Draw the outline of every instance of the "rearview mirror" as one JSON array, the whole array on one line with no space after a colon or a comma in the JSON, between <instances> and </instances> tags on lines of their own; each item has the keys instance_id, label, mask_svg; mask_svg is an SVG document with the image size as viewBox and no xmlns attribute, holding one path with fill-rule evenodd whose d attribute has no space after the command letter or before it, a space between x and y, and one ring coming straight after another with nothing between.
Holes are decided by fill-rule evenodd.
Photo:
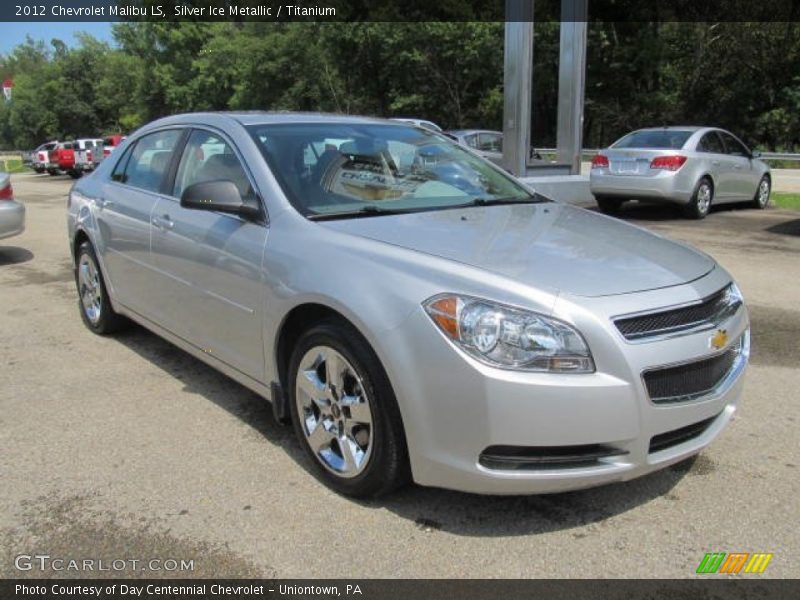
<instances>
[{"instance_id":1,"label":"rearview mirror","mask_svg":"<svg viewBox=\"0 0 800 600\"><path fill-rule=\"evenodd\" d=\"M751 152L751 158L760 158L762 155L761 151L755 150Z\"/></svg>"},{"instance_id":2,"label":"rearview mirror","mask_svg":"<svg viewBox=\"0 0 800 600\"><path fill-rule=\"evenodd\" d=\"M243 199L236 185L228 180L221 180L196 183L187 187L183 192L180 201L182 207L192 209L213 211L237 214L247 218L255 218L261 215L260 207L256 201Z\"/></svg>"}]
</instances>

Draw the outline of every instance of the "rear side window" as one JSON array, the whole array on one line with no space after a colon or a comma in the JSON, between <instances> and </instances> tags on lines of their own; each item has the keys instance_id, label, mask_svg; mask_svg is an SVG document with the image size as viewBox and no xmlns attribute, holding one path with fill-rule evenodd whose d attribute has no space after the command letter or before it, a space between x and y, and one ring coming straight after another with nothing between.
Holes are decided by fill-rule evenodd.
<instances>
[{"instance_id":1,"label":"rear side window","mask_svg":"<svg viewBox=\"0 0 800 600\"><path fill-rule=\"evenodd\" d=\"M111 178L114 181L121 183L125 183L125 169L135 146L135 142L134 145L128 147L128 148L117 163L112 173Z\"/></svg>"},{"instance_id":2,"label":"rear side window","mask_svg":"<svg viewBox=\"0 0 800 600\"><path fill-rule=\"evenodd\" d=\"M478 147L478 138L477 134L473 134L471 135L465 136L464 140L465 142L469 147L476 148Z\"/></svg>"},{"instance_id":3,"label":"rear side window","mask_svg":"<svg viewBox=\"0 0 800 600\"><path fill-rule=\"evenodd\" d=\"M716 132L709 132L703 136L698 144L697 149L699 152L703 152L720 154L724 154L725 152L722 142L719 136Z\"/></svg>"},{"instance_id":4,"label":"rear side window","mask_svg":"<svg viewBox=\"0 0 800 600\"><path fill-rule=\"evenodd\" d=\"M681 149L693 132L686 130L674 130L667 129L663 130L643 130L630 133L614 144L612 148L671 149Z\"/></svg>"},{"instance_id":5,"label":"rear side window","mask_svg":"<svg viewBox=\"0 0 800 600\"><path fill-rule=\"evenodd\" d=\"M502 135L486 133L481 133L478 137L478 149L487 152L502 152Z\"/></svg>"},{"instance_id":6,"label":"rear side window","mask_svg":"<svg viewBox=\"0 0 800 600\"><path fill-rule=\"evenodd\" d=\"M173 151L182 133L178 130L166 130L144 136L137 141L134 147L123 156L112 175L112 179L118 182L155 192L159 191L170 162Z\"/></svg>"}]
</instances>

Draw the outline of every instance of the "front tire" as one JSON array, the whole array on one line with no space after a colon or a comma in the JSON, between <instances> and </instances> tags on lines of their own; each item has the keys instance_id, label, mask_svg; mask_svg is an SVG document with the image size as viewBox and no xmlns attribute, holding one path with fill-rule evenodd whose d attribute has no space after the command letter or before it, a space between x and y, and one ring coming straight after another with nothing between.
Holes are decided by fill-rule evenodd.
<instances>
[{"instance_id":1,"label":"front tire","mask_svg":"<svg viewBox=\"0 0 800 600\"><path fill-rule=\"evenodd\" d=\"M292 422L299 442L310 459L316 476L327 485L341 494L360 498L377 497L398 488L409 480L408 458L401 418L393 390L377 357L365 339L350 325L338 320L329 320L318 324L302 334L296 344L289 364L287 385Z\"/></svg>"},{"instance_id":2,"label":"front tire","mask_svg":"<svg viewBox=\"0 0 800 600\"><path fill-rule=\"evenodd\" d=\"M112 333L124 328L128 323L127 319L114 311L111 305L106 287L93 246L87 241L80 245L76 257L75 279L79 298L78 303L81 316L84 323L93 333L104 335Z\"/></svg>"},{"instance_id":3,"label":"front tire","mask_svg":"<svg viewBox=\"0 0 800 600\"><path fill-rule=\"evenodd\" d=\"M770 199L771 187L771 182L769 177L765 175L760 181L752 203L753 207L759 209L764 209L768 207Z\"/></svg>"},{"instance_id":4,"label":"front tire","mask_svg":"<svg viewBox=\"0 0 800 600\"><path fill-rule=\"evenodd\" d=\"M709 212L713 200L714 190L711 180L704 176L698 183L690 202L684 208L684 213L687 218L699 220L705 218Z\"/></svg>"}]
</instances>

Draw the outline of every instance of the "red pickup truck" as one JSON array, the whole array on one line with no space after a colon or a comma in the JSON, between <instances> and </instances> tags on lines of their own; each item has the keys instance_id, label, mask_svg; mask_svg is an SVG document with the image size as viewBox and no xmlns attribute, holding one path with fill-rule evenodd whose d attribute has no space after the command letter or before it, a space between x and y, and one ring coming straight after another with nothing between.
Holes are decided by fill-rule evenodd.
<instances>
[{"instance_id":1,"label":"red pickup truck","mask_svg":"<svg viewBox=\"0 0 800 600\"><path fill-rule=\"evenodd\" d=\"M120 134L115 134L105 138L103 141L103 152L105 157L109 156L114 149L123 141L127 138Z\"/></svg>"},{"instance_id":2,"label":"red pickup truck","mask_svg":"<svg viewBox=\"0 0 800 600\"><path fill-rule=\"evenodd\" d=\"M102 139L80 139L77 140L59 143L49 154L50 163L47 170L50 175L56 175L65 172L74 178L79 178L84 172L93 170L96 165L102 158Z\"/></svg>"}]
</instances>

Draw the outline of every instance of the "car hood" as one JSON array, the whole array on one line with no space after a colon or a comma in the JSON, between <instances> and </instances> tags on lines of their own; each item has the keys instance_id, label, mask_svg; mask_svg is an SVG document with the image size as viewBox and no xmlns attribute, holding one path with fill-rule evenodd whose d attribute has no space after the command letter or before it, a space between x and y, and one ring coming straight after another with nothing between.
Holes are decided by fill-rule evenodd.
<instances>
[{"instance_id":1,"label":"car hood","mask_svg":"<svg viewBox=\"0 0 800 600\"><path fill-rule=\"evenodd\" d=\"M320 223L327 228L444 258L485 270L534 287L583 296L601 296L630 293L684 284L701 277L714 268L714 261L702 253L621 221L557 202L535 204L503 205L413 213L404 215L378 216Z\"/></svg>"}]
</instances>

